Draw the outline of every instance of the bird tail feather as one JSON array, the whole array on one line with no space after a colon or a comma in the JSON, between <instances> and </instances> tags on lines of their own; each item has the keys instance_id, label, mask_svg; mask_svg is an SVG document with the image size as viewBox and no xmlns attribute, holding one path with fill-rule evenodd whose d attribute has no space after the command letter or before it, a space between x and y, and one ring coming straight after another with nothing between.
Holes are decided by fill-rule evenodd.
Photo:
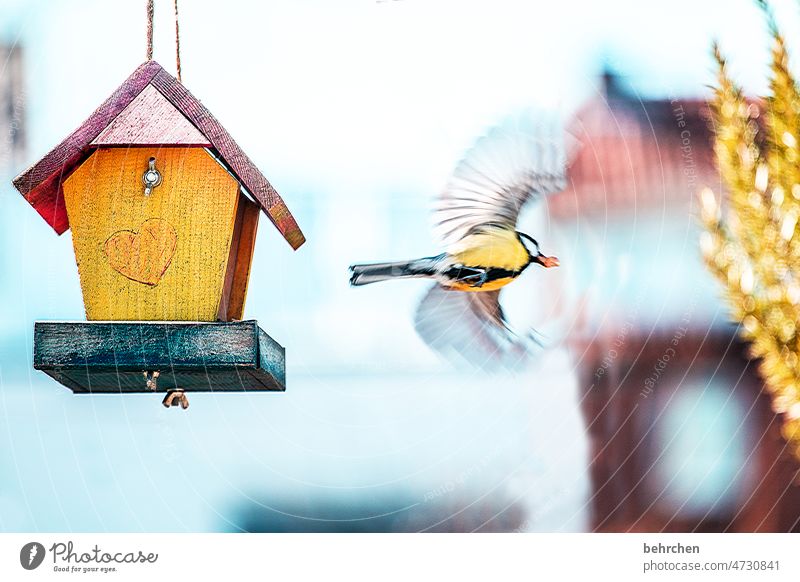
<instances>
[{"instance_id":1,"label":"bird tail feather","mask_svg":"<svg viewBox=\"0 0 800 582\"><path fill-rule=\"evenodd\" d=\"M351 275L350 282L354 287L392 279L403 278L417 278L432 277L436 272L436 265L439 257L429 257L410 261L404 261L362 264L357 264L350 267Z\"/></svg>"}]
</instances>

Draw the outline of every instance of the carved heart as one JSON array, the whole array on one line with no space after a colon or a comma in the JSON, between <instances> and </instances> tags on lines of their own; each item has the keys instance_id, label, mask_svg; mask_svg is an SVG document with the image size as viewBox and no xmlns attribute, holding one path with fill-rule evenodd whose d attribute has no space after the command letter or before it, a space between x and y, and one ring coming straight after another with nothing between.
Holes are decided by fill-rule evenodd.
<instances>
[{"instance_id":1,"label":"carved heart","mask_svg":"<svg viewBox=\"0 0 800 582\"><path fill-rule=\"evenodd\" d=\"M177 245L177 233L172 225L161 219L154 218L147 220L141 224L138 231L124 230L116 232L107 239L104 246L105 253L111 267L124 276L132 280L151 286L157 285L171 263Z\"/></svg>"}]
</instances>

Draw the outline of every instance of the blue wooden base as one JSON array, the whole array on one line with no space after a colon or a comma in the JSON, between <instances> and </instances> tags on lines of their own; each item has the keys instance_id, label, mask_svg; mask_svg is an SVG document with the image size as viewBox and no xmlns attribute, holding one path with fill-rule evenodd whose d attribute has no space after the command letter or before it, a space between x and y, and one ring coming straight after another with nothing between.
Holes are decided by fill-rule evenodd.
<instances>
[{"instance_id":1,"label":"blue wooden base","mask_svg":"<svg viewBox=\"0 0 800 582\"><path fill-rule=\"evenodd\" d=\"M75 393L142 393L153 392L146 386L145 372L158 372L156 391L162 393L176 388L187 392L232 391L285 391L285 349L259 328L255 320L237 322L36 322L34 332L34 368L43 371Z\"/></svg>"}]
</instances>

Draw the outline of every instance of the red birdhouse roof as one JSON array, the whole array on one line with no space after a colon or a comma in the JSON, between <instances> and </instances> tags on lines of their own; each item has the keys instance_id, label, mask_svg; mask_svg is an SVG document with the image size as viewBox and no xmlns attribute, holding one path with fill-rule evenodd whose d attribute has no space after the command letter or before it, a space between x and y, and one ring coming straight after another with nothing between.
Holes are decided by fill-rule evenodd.
<instances>
[{"instance_id":1,"label":"red birdhouse roof","mask_svg":"<svg viewBox=\"0 0 800 582\"><path fill-rule=\"evenodd\" d=\"M76 130L40 160L14 180L14 186L59 235L70 229L62 189L63 182L90 154L94 147L106 145L187 145L208 147L256 201L290 245L296 249L305 242L305 237L279 194L209 111L179 82L154 61L148 61L138 67L128 79Z\"/></svg>"}]
</instances>

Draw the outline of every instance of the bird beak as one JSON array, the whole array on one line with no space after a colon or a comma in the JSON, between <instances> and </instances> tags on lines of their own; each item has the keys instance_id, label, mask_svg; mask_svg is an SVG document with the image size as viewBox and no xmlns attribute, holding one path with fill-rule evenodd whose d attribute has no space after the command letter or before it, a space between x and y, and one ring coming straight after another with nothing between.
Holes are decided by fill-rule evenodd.
<instances>
[{"instance_id":1,"label":"bird beak","mask_svg":"<svg viewBox=\"0 0 800 582\"><path fill-rule=\"evenodd\" d=\"M547 256L540 254L537 258L539 263L545 268L558 267L560 263L557 257L551 256Z\"/></svg>"}]
</instances>

